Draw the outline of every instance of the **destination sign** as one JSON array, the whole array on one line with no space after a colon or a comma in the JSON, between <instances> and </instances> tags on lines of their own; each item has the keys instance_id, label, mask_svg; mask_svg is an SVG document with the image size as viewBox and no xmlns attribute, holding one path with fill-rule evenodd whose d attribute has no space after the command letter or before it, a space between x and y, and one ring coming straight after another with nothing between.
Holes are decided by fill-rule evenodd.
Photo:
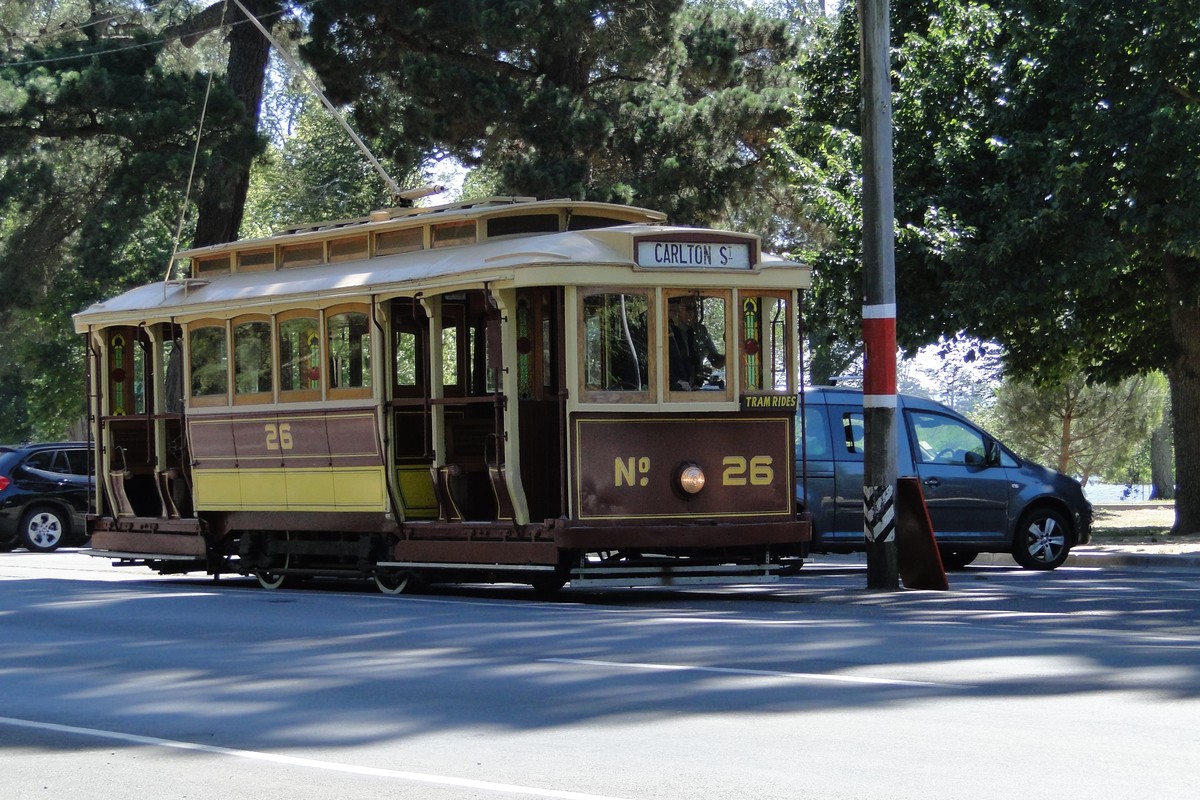
<instances>
[{"instance_id":1,"label":"destination sign","mask_svg":"<svg viewBox=\"0 0 1200 800\"><path fill-rule=\"evenodd\" d=\"M638 241L637 262L643 266L661 267L739 269L751 269L751 252L750 243L692 242L676 241Z\"/></svg>"}]
</instances>

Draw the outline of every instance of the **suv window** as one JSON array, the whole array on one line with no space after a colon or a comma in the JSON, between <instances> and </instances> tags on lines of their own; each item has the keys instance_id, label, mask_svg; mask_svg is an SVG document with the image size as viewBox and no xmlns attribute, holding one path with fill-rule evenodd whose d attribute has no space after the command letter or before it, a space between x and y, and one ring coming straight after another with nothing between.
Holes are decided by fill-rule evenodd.
<instances>
[{"instance_id":1,"label":"suv window","mask_svg":"<svg viewBox=\"0 0 1200 800\"><path fill-rule=\"evenodd\" d=\"M63 456L61 451L53 450L43 450L31 454L26 461L26 466L48 472L63 473L69 472L66 460Z\"/></svg>"},{"instance_id":2,"label":"suv window","mask_svg":"<svg viewBox=\"0 0 1200 800\"><path fill-rule=\"evenodd\" d=\"M91 474L90 463L90 453L87 449L78 448L63 451L67 459L69 472L75 475L86 476Z\"/></svg>"}]
</instances>

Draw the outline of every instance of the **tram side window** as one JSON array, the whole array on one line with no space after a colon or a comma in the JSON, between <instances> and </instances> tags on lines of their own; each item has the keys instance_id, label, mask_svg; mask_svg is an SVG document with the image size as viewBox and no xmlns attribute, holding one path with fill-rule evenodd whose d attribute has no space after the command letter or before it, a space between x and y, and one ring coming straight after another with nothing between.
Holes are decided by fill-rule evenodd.
<instances>
[{"instance_id":1,"label":"tram side window","mask_svg":"<svg viewBox=\"0 0 1200 800\"><path fill-rule=\"evenodd\" d=\"M164 345L162 370L165 377L165 412L174 414L181 413L183 406L184 380L183 366L183 352L182 341L178 333L171 330L171 336Z\"/></svg>"},{"instance_id":2,"label":"tram side window","mask_svg":"<svg viewBox=\"0 0 1200 800\"><path fill-rule=\"evenodd\" d=\"M362 389L371 387L370 334L370 324L368 314L364 312L351 311L331 314L327 320L327 329L331 375L331 388L342 389Z\"/></svg>"},{"instance_id":3,"label":"tram side window","mask_svg":"<svg viewBox=\"0 0 1200 800\"><path fill-rule=\"evenodd\" d=\"M442 336L442 382L445 387L458 387L461 383L459 375L459 367L458 358L460 350L459 343L459 332L457 327L444 327L441 332Z\"/></svg>"},{"instance_id":4,"label":"tram side window","mask_svg":"<svg viewBox=\"0 0 1200 800\"><path fill-rule=\"evenodd\" d=\"M744 296L740 297L741 369L743 387L748 391L789 391L790 356L788 332L788 300L780 296Z\"/></svg>"},{"instance_id":5,"label":"tram side window","mask_svg":"<svg viewBox=\"0 0 1200 800\"><path fill-rule=\"evenodd\" d=\"M392 307L393 357L393 389L398 397L422 397L430 378L426 367L428 356L425 343L428 339L429 321L423 309L412 300L393 301Z\"/></svg>"},{"instance_id":6,"label":"tram side window","mask_svg":"<svg viewBox=\"0 0 1200 800\"><path fill-rule=\"evenodd\" d=\"M596 293L583 298L583 359L582 372L586 390L612 392L648 392L649 358L647 333L649 323L648 314L649 304L647 295L642 293Z\"/></svg>"},{"instance_id":7,"label":"tram side window","mask_svg":"<svg viewBox=\"0 0 1200 800\"><path fill-rule=\"evenodd\" d=\"M212 325L191 329L189 337L191 392L192 398L223 398L227 395L228 381L228 357L225 325Z\"/></svg>"},{"instance_id":8,"label":"tram side window","mask_svg":"<svg viewBox=\"0 0 1200 800\"><path fill-rule=\"evenodd\" d=\"M291 399L318 399L321 385L320 326L316 316L298 316L279 320L280 393L292 393Z\"/></svg>"},{"instance_id":9,"label":"tram side window","mask_svg":"<svg viewBox=\"0 0 1200 800\"><path fill-rule=\"evenodd\" d=\"M270 394L273 388L272 377L271 323L262 319L234 324L234 369L235 395L242 396Z\"/></svg>"}]
</instances>

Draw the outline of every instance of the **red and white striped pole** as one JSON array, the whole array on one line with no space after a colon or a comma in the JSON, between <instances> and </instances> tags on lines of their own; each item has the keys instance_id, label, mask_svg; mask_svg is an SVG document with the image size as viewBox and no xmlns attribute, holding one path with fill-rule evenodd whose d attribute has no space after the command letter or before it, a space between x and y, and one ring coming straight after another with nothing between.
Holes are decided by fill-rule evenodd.
<instances>
[{"instance_id":1,"label":"red and white striped pole","mask_svg":"<svg viewBox=\"0 0 1200 800\"><path fill-rule=\"evenodd\" d=\"M897 473L896 374L896 325L890 59L890 25L888 0L859 0L861 40L863 115L863 221L864 287L863 334L865 349L864 378L864 534L866 538L868 588L895 589L899 586L895 515Z\"/></svg>"}]
</instances>

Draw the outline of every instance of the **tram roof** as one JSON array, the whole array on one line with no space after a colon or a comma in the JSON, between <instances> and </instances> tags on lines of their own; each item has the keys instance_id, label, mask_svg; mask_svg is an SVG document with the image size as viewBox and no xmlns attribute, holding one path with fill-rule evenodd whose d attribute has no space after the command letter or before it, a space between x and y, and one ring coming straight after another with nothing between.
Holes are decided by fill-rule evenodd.
<instances>
[{"instance_id":1,"label":"tram roof","mask_svg":"<svg viewBox=\"0 0 1200 800\"><path fill-rule=\"evenodd\" d=\"M739 277L779 268L795 270L795 275L778 281L779 287L808 287L810 272L801 265L758 251L758 237L749 234L665 225L661 213L630 207L604 204L525 200L522 208L563 209L597 219L607 217L609 227L486 238L481 242L291 267L278 267L278 247L275 268L227 272L141 286L94 305L74 316L76 332L84 332L89 325L134 324L144 321L227 314L231 308L248 311L312 302L326 305L343 297L347 301L370 295L397 296L420 291L434 293L490 283L511 283L524 271L553 268L552 284L595 283L598 269L618 267L634 271L651 271L661 279L662 269L638 266L635 249L638 239L684 241L712 238L745 242L755 257L749 267L736 270L692 267L680 269L682 281L695 282L698 273L721 273L732 285L741 282ZM330 232L369 228L393 230L381 219L294 228L280 237L231 243L183 253L191 258L228 253L235 264L238 252L270 245L329 241ZM438 222L493 218L478 206L473 214L456 207L452 214L433 217ZM406 219L427 224L430 220L414 213ZM550 276L542 273L536 281L544 284ZM499 210L494 203L486 211Z\"/></svg>"}]
</instances>

